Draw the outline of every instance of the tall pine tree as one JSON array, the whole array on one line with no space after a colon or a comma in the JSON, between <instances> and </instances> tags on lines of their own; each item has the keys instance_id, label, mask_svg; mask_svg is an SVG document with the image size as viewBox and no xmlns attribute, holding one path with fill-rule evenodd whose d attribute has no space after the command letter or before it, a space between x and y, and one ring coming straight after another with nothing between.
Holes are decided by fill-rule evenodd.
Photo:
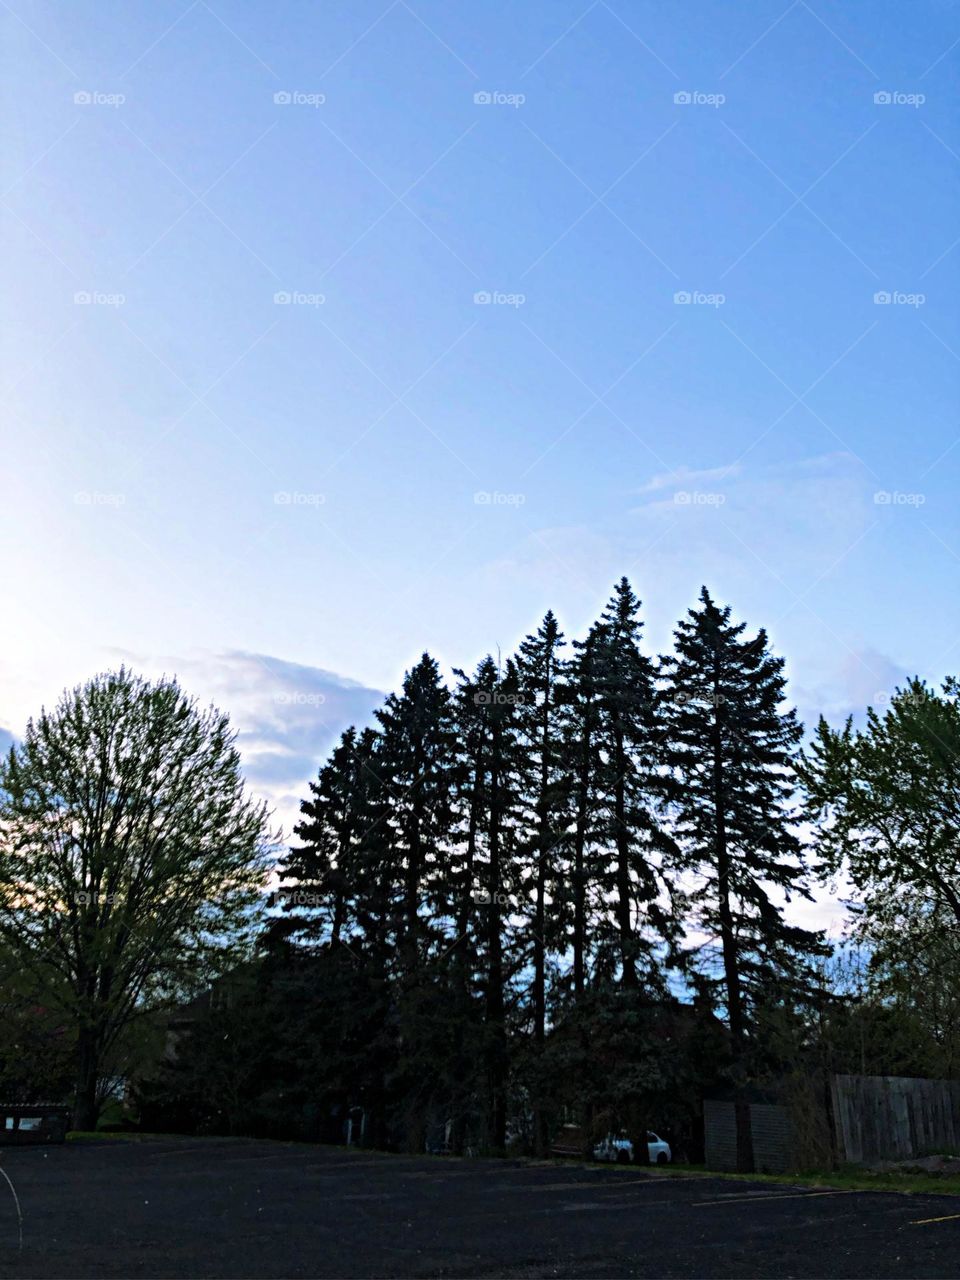
<instances>
[{"instance_id":1,"label":"tall pine tree","mask_svg":"<svg viewBox=\"0 0 960 1280\"><path fill-rule=\"evenodd\" d=\"M794 759L803 730L793 709L784 709L784 659L771 655L765 630L744 639L745 623L731 624L729 607L718 607L704 586L699 603L675 629L676 654L662 659L664 736L670 769L669 792L684 867L698 882L690 893L691 925L708 939L686 957L702 990L717 991L728 1020L734 1060L734 1080L742 1089L755 1069L756 1030L763 1008L796 997L813 978L808 959L824 952L820 935L789 924L773 895L809 897L801 842L791 826ZM750 1172L752 1157L748 1109L741 1094L737 1109L738 1168Z\"/></svg>"},{"instance_id":2,"label":"tall pine tree","mask_svg":"<svg viewBox=\"0 0 960 1280\"><path fill-rule=\"evenodd\" d=\"M399 872L402 886L396 912L396 935L402 972L415 973L433 941L431 926L422 909L444 877L453 820L454 730L450 693L441 679L436 661L424 652L418 664L405 675L401 695L390 694L376 715L381 727L378 760L382 784L390 799L389 832L395 869Z\"/></svg>"},{"instance_id":3,"label":"tall pine tree","mask_svg":"<svg viewBox=\"0 0 960 1280\"><path fill-rule=\"evenodd\" d=\"M662 838L656 810L657 795L656 774L657 720L653 662L640 650L640 603L625 577L617 585L598 625L592 676L596 699L597 721L595 733L593 839L605 857L598 868L599 888L604 899L613 902L612 932L620 969L620 985L628 991L639 988L642 965L644 985L656 984L659 968L653 951L666 922L657 902L660 890L658 867Z\"/></svg>"},{"instance_id":4,"label":"tall pine tree","mask_svg":"<svg viewBox=\"0 0 960 1280\"><path fill-rule=\"evenodd\" d=\"M594 623L584 641L573 640L574 655L570 662L568 687L566 691L569 713L565 726L565 746L572 769L572 851L569 888L572 910L572 927L573 993L575 1004L583 999L587 987L590 952L590 918L589 887L592 882L589 843L594 808L595 772L599 726L599 705L597 687L598 652L602 637L600 625Z\"/></svg>"},{"instance_id":5,"label":"tall pine tree","mask_svg":"<svg viewBox=\"0 0 960 1280\"><path fill-rule=\"evenodd\" d=\"M543 1091L539 1070L546 1037L548 952L562 946L561 923L557 913L563 901L562 880L568 821L569 771L562 731L565 718L563 636L553 612L547 612L538 631L523 640L517 658L518 700L517 713L518 745L523 756L522 775L523 832L520 853L533 910L527 910L533 964L532 1005L535 1070L538 1078L534 1111L534 1138L536 1154L546 1154L549 1138L547 1116L541 1101Z\"/></svg>"}]
</instances>

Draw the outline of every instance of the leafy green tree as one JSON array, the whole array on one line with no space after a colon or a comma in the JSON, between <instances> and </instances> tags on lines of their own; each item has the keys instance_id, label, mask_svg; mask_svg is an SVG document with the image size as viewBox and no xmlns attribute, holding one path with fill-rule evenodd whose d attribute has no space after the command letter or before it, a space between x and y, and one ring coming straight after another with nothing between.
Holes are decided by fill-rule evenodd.
<instances>
[{"instance_id":1,"label":"leafy green tree","mask_svg":"<svg viewBox=\"0 0 960 1280\"><path fill-rule=\"evenodd\" d=\"M802 844L792 825L793 765L802 730L793 709L784 710L784 660L771 654L764 630L751 639L744 638L746 623L731 624L729 607L718 607L704 586L698 606L676 627L676 654L662 658L665 759L671 771L667 783L682 868L697 881L689 893L690 923L706 940L687 953L686 965L696 971L701 992L718 993L728 1021L738 1084L744 1084L755 1068L756 1030L762 1009L797 997L815 981L809 958L826 952L820 935L789 924L774 895L809 897ZM749 1113L738 1105L738 1164L749 1169Z\"/></svg>"},{"instance_id":2,"label":"leafy green tree","mask_svg":"<svg viewBox=\"0 0 960 1280\"><path fill-rule=\"evenodd\" d=\"M869 909L856 912L855 936L870 955L868 992L874 1004L883 1008L904 1027L902 1053L916 1064L912 1071L886 1066L880 1074L914 1074L940 1078L960 1077L960 931L948 905L911 886L891 886L886 893L874 892L869 899Z\"/></svg>"},{"instance_id":3,"label":"leafy green tree","mask_svg":"<svg viewBox=\"0 0 960 1280\"><path fill-rule=\"evenodd\" d=\"M823 1071L845 1075L914 1075L940 1078L957 1074L957 994L956 941L947 932L927 937L914 916L914 901L896 907L891 898L889 923L899 922L904 928L903 938L877 937L873 920L860 918L854 932L822 965L823 995L811 1020L806 1053Z\"/></svg>"},{"instance_id":4,"label":"leafy green tree","mask_svg":"<svg viewBox=\"0 0 960 1280\"><path fill-rule=\"evenodd\" d=\"M20 964L48 992L75 1031L75 1126L90 1129L96 1123L104 1064L133 1017L232 964L249 937L269 858L265 807L247 799L228 718L212 708L202 712L171 679L151 684L122 668L64 694L56 708L29 722L23 740L0 766L0 939Z\"/></svg>"},{"instance_id":5,"label":"leafy green tree","mask_svg":"<svg viewBox=\"0 0 960 1280\"><path fill-rule=\"evenodd\" d=\"M917 678L895 693L887 710L868 709L866 728L855 731L850 718L841 730L832 730L822 717L813 743L802 759L798 774L806 790L808 817L817 823L817 845L829 873L846 872L869 911L873 899L901 889L909 890L914 901L923 901L924 910L947 914L955 929L960 923L960 714L957 680L947 679L940 695Z\"/></svg>"}]
</instances>

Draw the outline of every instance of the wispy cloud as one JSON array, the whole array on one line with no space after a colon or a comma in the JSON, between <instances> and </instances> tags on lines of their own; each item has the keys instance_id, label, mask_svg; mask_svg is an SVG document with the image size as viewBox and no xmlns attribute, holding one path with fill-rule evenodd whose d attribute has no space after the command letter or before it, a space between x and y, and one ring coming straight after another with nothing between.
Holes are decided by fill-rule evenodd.
<instances>
[{"instance_id":1,"label":"wispy cloud","mask_svg":"<svg viewBox=\"0 0 960 1280\"><path fill-rule=\"evenodd\" d=\"M680 467L673 471L656 474L639 488L638 493L651 493L673 488L686 488L694 484L718 483L739 476L743 470L740 463L735 462L729 465L702 469L693 469L686 467Z\"/></svg>"}]
</instances>

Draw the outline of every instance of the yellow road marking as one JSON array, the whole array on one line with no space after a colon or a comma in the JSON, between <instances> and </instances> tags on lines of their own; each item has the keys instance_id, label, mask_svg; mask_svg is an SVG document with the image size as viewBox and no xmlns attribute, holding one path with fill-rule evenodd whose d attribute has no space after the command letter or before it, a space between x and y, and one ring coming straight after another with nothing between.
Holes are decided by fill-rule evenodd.
<instances>
[{"instance_id":1,"label":"yellow road marking","mask_svg":"<svg viewBox=\"0 0 960 1280\"><path fill-rule=\"evenodd\" d=\"M913 1220L909 1225L923 1225L951 1220L960 1219L960 1213L957 1214L947 1215L920 1220Z\"/></svg>"},{"instance_id":2,"label":"yellow road marking","mask_svg":"<svg viewBox=\"0 0 960 1280\"><path fill-rule=\"evenodd\" d=\"M721 1199L705 1202L694 1202L694 1207L701 1207L711 1205L720 1205L748 1201L755 1201L759 1202L792 1198L814 1198L820 1196L829 1196L853 1194L858 1192L850 1190L830 1190L832 1191L790 1193L783 1195L769 1195L762 1193L757 1193L741 1196L732 1196Z\"/></svg>"}]
</instances>

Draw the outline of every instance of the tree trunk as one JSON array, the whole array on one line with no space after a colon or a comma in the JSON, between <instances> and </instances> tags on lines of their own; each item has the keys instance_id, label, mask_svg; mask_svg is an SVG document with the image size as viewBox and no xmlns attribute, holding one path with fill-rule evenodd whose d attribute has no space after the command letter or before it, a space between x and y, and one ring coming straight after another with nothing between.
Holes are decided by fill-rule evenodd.
<instances>
[{"instance_id":1,"label":"tree trunk","mask_svg":"<svg viewBox=\"0 0 960 1280\"><path fill-rule=\"evenodd\" d=\"M579 1014L585 993L586 906L585 852L589 804L590 762L591 735L589 727L585 722L581 739L581 753L578 765L576 817L574 848L573 886L574 894L574 915L573 962L575 1007ZM590 1160L593 1155L593 1101L587 1102L583 1120L583 1159ZM579 1024L580 1061L578 1075L582 1072L589 1053L585 1029Z\"/></svg>"},{"instance_id":2,"label":"tree trunk","mask_svg":"<svg viewBox=\"0 0 960 1280\"><path fill-rule=\"evenodd\" d=\"M96 1129L100 1109L97 1096L99 1077L99 1045L95 1031L88 1027L82 1027L78 1036L77 1055L76 1088L72 1127L80 1131L92 1131Z\"/></svg>"},{"instance_id":3,"label":"tree trunk","mask_svg":"<svg viewBox=\"0 0 960 1280\"><path fill-rule=\"evenodd\" d=\"M422 744L417 742L413 757L412 810L412 819L408 834L408 855L405 891L405 967L408 975L412 974L419 968L419 934L420 930L419 907L420 885L422 870L422 837L424 804L423 785L423 759Z\"/></svg>"},{"instance_id":4,"label":"tree trunk","mask_svg":"<svg viewBox=\"0 0 960 1280\"><path fill-rule=\"evenodd\" d=\"M469 1064L465 1060L465 1021L469 1015L470 1005L469 985L470 977L469 968L470 954L468 934L474 914L473 895L473 882L484 768L483 738L480 739L475 758L469 816L468 836L460 898L458 908L454 948L455 968L455 989L461 1006L455 1021L455 1059L462 1070L465 1080L469 1075ZM461 1099L452 1120L450 1139L450 1152L458 1157L463 1155L466 1139L465 1100Z\"/></svg>"},{"instance_id":5,"label":"tree trunk","mask_svg":"<svg viewBox=\"0 0 960 1280\"><path fill-rule=\"evenodd\" d=\"M538 1071L537 1094L543 1089L543 1055L545 1042L546 994L545 899L550 826L549 793L550 771L550 712L552 697L551 672L548 659L541 722L539 795L538 800L538 845L534 940L534 1034ZM539 1100L534 1110L534 1137L535 1151L538 1156L546 1156L549 1142L547 1116Z\"/></svg>"},{"instance_id":6,"label":"tree trunk","mask_svg":"<svg viewBox=\"0 0 960 1280\"><path fill-rule=\"evenodd\" d=\"M735 1103L737 1171L743 1173L754 1172L753 1149L749 1105L744 1094L746 1071L742 995L733 918L730 902L730 862L727 845L724 798L722 744L719 716L720 697L719 680L715 675L714 686L713 777L718 903L727 1009L733 1052L737 1096Z\"/></svg>"},{"instance_id":7,"label":"tree trunk","mask_svg":"<svg viewBox=\"0 0 960 1280\"><path fill-rule=\"evenodd\" d=\"M638 985L631 907L629 855L629 844L626 819L625 776L626 763L622 727L615 712L614 729L615 751L614 761L615 775L615 836L617 851L617 907L622 969L621 982L624 988L634 990Z\"/></svg>"},{"instance_id":8,"label":"tree trunk","mask_svg":"<svg viewBox=\"0 0 960 1280\"><path fill-rule=\"evenodd\" d=\"M589 728L585 723L581 739L581 749L578 771L577 800L574 851L573 889L574 893L574 925L573 948L574 991L578 1004L585 992L586 905L585 866L585 853L589 800L589 778L590 734Z\"/></svg>"},{"instance_id":9,"label":"tree trunk","mask_svg":"<svg viewBox=\"0 0 960 1280\"><path fill-rule=\"evenodd\" d=\"M489 1060L488 1064L491 1100L491 1146L498 1151L504 1150L506 1143L506 1051L504 1017L503 972L500 899L502 894L500 847L501 830L500 799L500 770L501 764L500 729L494 721L491 775L489 896L487 1020L487 1032L489 1039Z\"/></svg>"}]
</instances>

